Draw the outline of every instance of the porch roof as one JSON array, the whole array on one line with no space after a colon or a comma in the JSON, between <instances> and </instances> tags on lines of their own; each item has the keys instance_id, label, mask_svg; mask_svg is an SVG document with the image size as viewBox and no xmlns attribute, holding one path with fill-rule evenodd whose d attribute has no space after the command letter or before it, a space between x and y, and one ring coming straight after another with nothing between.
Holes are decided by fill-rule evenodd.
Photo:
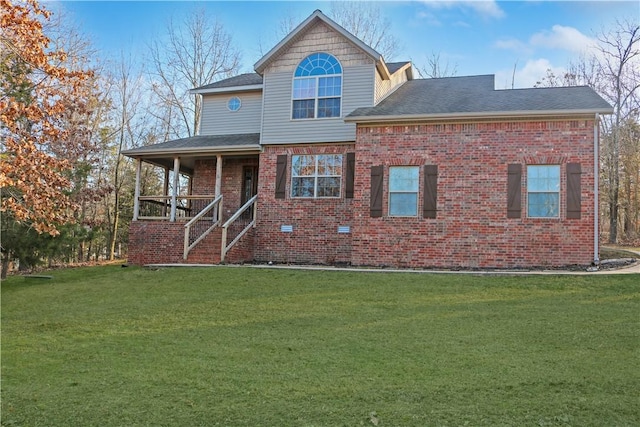
<instances>
[{"instance_id":1,"label":"porch roof","mask_svg":"<svg viewBox=\"0 0 640 427\"><path fill-rule=\"evenodd\" d=\"M167 141L162 143L125 150L121 153L129 157L139 159L159 166L172 168L174 157L181 157L181 171L185 173L192 173L195 158L205 158L220 155L255 155L260 153L261 149L259 133L247 134L209 135L202 135Z\"/></svg>"}]
</instances>

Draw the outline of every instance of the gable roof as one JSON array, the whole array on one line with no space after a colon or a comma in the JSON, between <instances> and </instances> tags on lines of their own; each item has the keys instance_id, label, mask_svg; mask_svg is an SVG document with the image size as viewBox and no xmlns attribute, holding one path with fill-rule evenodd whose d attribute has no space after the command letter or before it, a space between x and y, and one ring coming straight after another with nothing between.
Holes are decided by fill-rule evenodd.
<instances>
[{"instance_id":1,"label":"gable roof","mask_svg":"<svg viewBox=\"0 0 640 427\"><path fill-rule=\"evenodd\" d=\"M256 73L245 73L247 74L242 74L189 90L192 93L198 93L202 94L207 93L214 93L238 91L262 90L263 79L262 76Z\"/></svg>"},{"instance_id":2,"label":"gable roof","mask_svg":"<svg viewBox=\"0 0 640 427\"><path fill-rule=\"evenodd\" d=\"M411 64L410 61L404 61L400 62L386 63L388 69L390 73L390 74L394 74L396 72L400 69L406 66Z\"/></svg>"},{"instance_id":3,"label":"gable roof","mask_svg":"<svg viewBox=\"0 0 640 427\"><path fill-rule=\"evenodd\" d=\"M545 116L561 114L610 114L614 109L592 89L588 87L565 87L494 90L494 75L410 80L376 106L356 109L345 118L345 122L359 122L390 121L483 117Z\"/></svg>"},{"instance_id":4,"label":"gable roof","mask_svg":"<svg viewBox=\"0 0 640 427\"><path fill-rule=\"evenodd\" d=\"M369 56L376 62L376 66L380 72L384 79L388 79L390 74L381 54L369 46L324 14L320 10L316 10L305 20L294 29L259 60L254 64L254 68L257 73L262 74L269 64L279 57L282 52L286 50L305 33L313 25L319 22L322 22L341 35L351 43Z\"/></svg>"}]
</instances>

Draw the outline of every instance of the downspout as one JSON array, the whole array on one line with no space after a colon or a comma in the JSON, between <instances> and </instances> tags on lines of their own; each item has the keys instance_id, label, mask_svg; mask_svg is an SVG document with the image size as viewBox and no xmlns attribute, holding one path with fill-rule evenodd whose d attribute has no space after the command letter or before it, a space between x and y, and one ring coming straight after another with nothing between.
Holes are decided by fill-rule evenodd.
<instances>
[{"instance_id":1,"label":"downspout","mask_svg":"<svg viewBox=\"0 0 640 427\"><path fill-rule=\"evenodd\" d=\"M600 121L598 112L596 113L594 123L594 237L593 235L594 243L594 251L593 266L599 266L600 262L599 255L599 121Z\"/></svg>"}]
</instances>

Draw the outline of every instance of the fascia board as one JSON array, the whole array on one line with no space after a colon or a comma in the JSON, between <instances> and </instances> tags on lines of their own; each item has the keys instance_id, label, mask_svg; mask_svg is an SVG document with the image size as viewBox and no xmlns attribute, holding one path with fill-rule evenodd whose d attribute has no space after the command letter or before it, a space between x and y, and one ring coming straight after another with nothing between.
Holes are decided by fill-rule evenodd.
<instances>
[{"instance_id":1,"label":"fascia board","mask_svg":"<svg viewBox=\"0 0 640 427\"><path fill-rule=\"evenodd\" d=\"M612 114L614 109L590 109L568 110L552 110L518 111L458 113L426 114L400 115L360 116L347 117L343 120L347 123L372 123L426 121L444 120L465 119L488 119L493 118L498 119L513 118L567 116L583 115L606 114Z\"/></svg>"},{"instance_id":2,"label":"fascia board","mask_svg":"<svg viewBox=\"0 0 640 427\"><path fill-rule=\"evenodd\" d=\"M220 93L241 92L258 91L262 91L264 86L263 83L259 85L253 85L237 86L217 88L199 89L191 89L189 92L192 94L213 94Z\"/></svg>"},{"instance_id":3,"label":"fascia board","mask_svg":"<svg viewBox=\"0 0 640 427\"><path fill-rule=\"evenodd\" d=\"M260 145L248 145L246 146L228 146L208 147L204 148L200 147L173 149L160 149L138 150L136 149L123 151L122 154L132 158L138 158L153 157L171 155L201 155L227 153L250 153L254 152L257 153L261 152L262 148Z\"/></svg>"}]
</instances>

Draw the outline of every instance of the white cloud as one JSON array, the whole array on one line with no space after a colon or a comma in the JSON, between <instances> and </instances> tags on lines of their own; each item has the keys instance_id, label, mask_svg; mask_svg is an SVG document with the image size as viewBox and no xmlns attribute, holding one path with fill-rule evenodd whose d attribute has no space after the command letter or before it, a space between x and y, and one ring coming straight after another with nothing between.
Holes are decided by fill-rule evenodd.
<instances>
[{"instance_id":1,"label":"white cloud","mask_svg":"<svg viewBox=\"0 0 640 427\"><path fill-rule=\"evenodd\" d=\"M555 49L559 49L579 53L584 53L594 48L597 44L596 40L585 35L575 28L561 25L554 25L551 30L545 30L531 36L530 40L530 44L535 47L541 47Z\"/></svg>"},{"instance_id":2,"label":"white cloud","mask_svg":"<svg viewBox=\"0 0 640 427\"><path fill-rule=\"evenodd\" d=\"M455 8L470 9L485 18L502 18L506 16L505 12L501 9L495 0L462 0L458 1L454 0L423 0L423 3L428 6L437 9L450 9Z\"/></svg>"},{"instance_id":3,"label":"white cloud","mask_svg":"<svg viewBox=\"0 0 640 427\"><path fill-rule=\"evenodd\" d=\"M494 43L494 47L505 50L510 50L519 53L531 53L531 48L527 44L515 38L505 39L499 40Z\"/></svg>"},{"instance_id":4,"label":"white cloud","mask_svg":"<svg viewBox=\"0 0 640 427\"><path fill-rule=\"evenodd\" d=\"M547 71L550 70L556 75L563 75L566 70L562 67L557 67L552 65L550 61L544 58L540 58L527 61L524 66L515 70L515 75L513 69L509 70L503 70L496 72L496 89L503 89L511 88L513 83L513 88L529 88L534 86L540 80L547 75Z\"/></svg>"},{"instance_id":5,"label":"white cloud","mask_svg":"<svg viewBox=\"0 0 640 427\"><path fill-rule=\"evenodd\" d=\"M442 23L431 13L421 11L417 14L417 18L426 22L428 25L433 26L441 27Z\"/></svg>"}]
</instances>

